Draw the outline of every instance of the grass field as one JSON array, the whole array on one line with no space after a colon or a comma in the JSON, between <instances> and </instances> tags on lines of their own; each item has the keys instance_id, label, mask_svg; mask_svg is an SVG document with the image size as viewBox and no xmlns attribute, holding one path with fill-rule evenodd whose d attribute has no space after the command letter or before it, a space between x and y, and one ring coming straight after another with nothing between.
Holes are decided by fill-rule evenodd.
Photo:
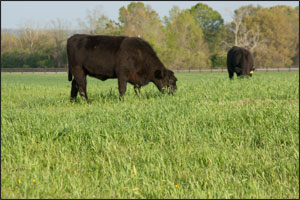
<instances>
[{"instance_id":1,"label":"grass field","mask_svg":"<svg viewBox=\"0 0 300 200\"><path fill-rule=\"evenodd\" d=\"M142 88L140 97L136 97L132 86L128 85L124 101L119 101L116 79L104 81L88 78L87 93L91 101L89 104L82 100L73 103L69 101L71 83L67 81L67 74L1 74L1 198L299 198L299 72L254 73L253 78L229 80L227 73L177 74L178 82L178 90L174 96L161 94L152 83Z\"/></svg>"}]
</instances>

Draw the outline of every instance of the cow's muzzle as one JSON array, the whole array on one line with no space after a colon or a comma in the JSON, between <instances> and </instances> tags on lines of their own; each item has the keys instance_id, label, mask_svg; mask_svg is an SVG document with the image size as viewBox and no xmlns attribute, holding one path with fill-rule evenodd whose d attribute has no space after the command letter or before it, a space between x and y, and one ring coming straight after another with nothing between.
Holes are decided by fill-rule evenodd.
<instances>
[{"instance_id":1,"label":"cow's muzzle","mask_svg":"<svg viewBox=\"0 0 300 200\"><path fill-rule=\"evenodd\" d=\"M168 87L168 94L170 95L174 95L174 94L177 90L177 86L172 86Z\"/></svg>"}]
</instances>

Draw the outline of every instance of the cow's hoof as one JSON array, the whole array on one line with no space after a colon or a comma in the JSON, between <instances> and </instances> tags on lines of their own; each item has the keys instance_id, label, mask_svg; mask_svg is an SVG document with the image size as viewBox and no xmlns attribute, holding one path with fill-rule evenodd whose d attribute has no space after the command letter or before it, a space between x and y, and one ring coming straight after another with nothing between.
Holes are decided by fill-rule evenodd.
<instances>
[{"instance_id":1,"label":"cow's hoof","mask_svg":"<svg viewBox=\"0 0 300 200\"><path fill-rule=\"evenodd\" d=\"M72 98L71 96L70 101L72 103L76 102L76 98Z\"/></svg>"}]
</instances>

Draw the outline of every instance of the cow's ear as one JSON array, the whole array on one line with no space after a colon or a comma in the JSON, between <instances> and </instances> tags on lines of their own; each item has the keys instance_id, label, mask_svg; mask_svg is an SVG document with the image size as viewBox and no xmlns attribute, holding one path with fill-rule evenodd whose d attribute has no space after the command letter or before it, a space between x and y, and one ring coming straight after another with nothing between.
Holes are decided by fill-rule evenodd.
<instances>
[{"instance_id":1,"label":"cow's ear","mask_svg":"<svg viewBox=\"0 0 300 200\"><path fill-rule=\"evenodd\" d=\"M155 78L159 79L163 79L163 75L161 70L156 70L154 74Z\"/></svg>"},{"instance_id":2,"label":"cow's ear","mask_svg":"<svg viewBox=\"0 0 300 200\"><path fill-rule=\"evenodd\" d=\"M235 67L235 71L238 73L241 73L241 69L237 67Z\"/></svg>"}]
</instances>

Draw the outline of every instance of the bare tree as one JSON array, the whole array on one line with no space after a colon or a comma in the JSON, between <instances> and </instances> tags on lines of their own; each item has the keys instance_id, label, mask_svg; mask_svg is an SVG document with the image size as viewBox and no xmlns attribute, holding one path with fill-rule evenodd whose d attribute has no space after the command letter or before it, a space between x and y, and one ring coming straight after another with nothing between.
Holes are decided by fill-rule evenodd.
<instances>
[{"instance_id":1,"label":"bare tree","mask_svg":"<svg viewBox=\"0 0 300 200\"><path fill-rule=\"evenodd\" d=\"M30 20L23 22L20 26L20 32L21 34L19 40L21 47L22 48L24 49L29 48L31 54L35 52L37 48L37 44L39 39L41 35L41 30L39 24L36 23Z\"/></svg>"},{"instance_id":2,"label":"bare tree","mask_svg":"<svg viewBox=\"0 0 300 200\"><path fill-rule=\"evenodd\" d=\"M62 67L63 63L62 56L63 58L63 52L66 42L69 32L69 25L67 21L62 21L61 19L57 18L56 20L52 20L51 23L51 29L52 27L51 33L52 37L54 40L54 42L55 46L53 55L55 62L55 67L59 67L58 68Z\"/></svg>"},{"instance_id":3,"label":"bare tree","mask_svg":"<svg viewBox=\"0 0 300 200\"><path fill-rule=\"evenodd\" d=\"M229 27L229 31L231 31L234 35L234 45L237 46L244 47L252 51L263 41L261 40L260 39L260 31L258 27L253 27L255 28L249 29L247 28L245 23L244 20L247 14L247 9L243 9L237 10L234 15L230 10L226 9L229 13L233 20ZM230 46L226 41L225 43L226 46Z\"/></svg>"},{"instance_id":4,"label":"bare tree","mask_svg":"<svg viewBox=\"0 0 300 200\"><path fill-rule=\"evenodd\" d=\"M238 39L239 33L242 23L243 17L245 16L246 10L238 10L235 16L230 10L226 9L229 13L231 17L233 20L231 30L234 34L235 42L235 46L239 46Z\"/></svg>"},{"instance_id":5,"label":"bare tree","mask_svg":"<svg viewBox=\"0 0 300 200\"><path fill-rule=\"evenodd\" d=\"M260 41L260 32L258 27L255 28L255 30L248 29L243 25L242 24L240 31L240 37L238 41L238 45L246 48L252 51L256 48Z\"/></svg>"},{"instance_id":6,"label":"bare tree","mask_svg":"<svg viewBox=\"0 0 300 200\"><path fill-rule=\"evenodd\" d=\"M98 34L104 31L104 29L109 20L103 13L102 11L102 7L101 6L97 6L92 10L87 9L87 15L85 19L85 21L83 21L80 19L78 19L78 23L85 33L94 34Z\"/></svg>"}]
</instances>

